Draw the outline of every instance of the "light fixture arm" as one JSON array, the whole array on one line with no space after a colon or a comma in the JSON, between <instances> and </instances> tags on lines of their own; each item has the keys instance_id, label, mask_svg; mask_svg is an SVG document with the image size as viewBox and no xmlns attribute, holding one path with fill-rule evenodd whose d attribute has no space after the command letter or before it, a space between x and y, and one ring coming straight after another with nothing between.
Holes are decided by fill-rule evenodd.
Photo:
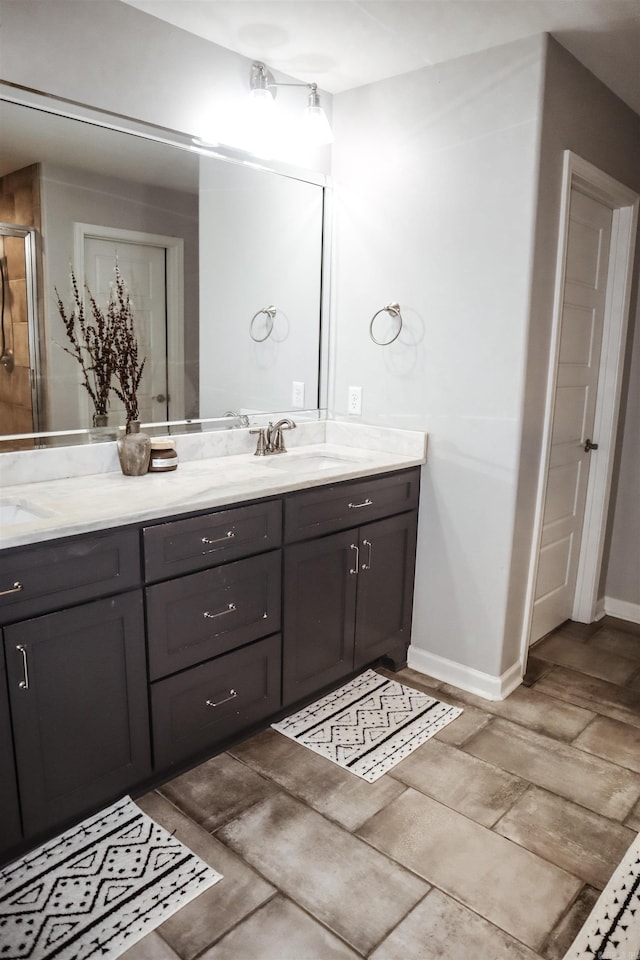
<instances>
[{"instance_id":1,"label":"light fixture arm","mask_svg":"<svg viewBox=\"0 0 640 960\"><path fill-rule=\"evenodd\" d=\"M317 83L297 82L284 82L276 81L272 73L268 70L263 62L256 61L252 64L250 84L251 90L284 87L305 87L311 90L310 96L315 98L314 103L309 105L319 106L319 97L317 91Z\"/></svg>"},{"instance_id":2,"label":"light fixture arm","mask_svg":"<svg viewBox=\"0 0 640 960\"><path fill-rule=\"evenodd\" d=\"M276 97L278 87L305 87L309 92L307 106L304 111L305 120L312 139L319 144L326 144L333 141L333 135L325 113L321 105L316 82L277 82L263 62L257 61L252 64L250 80L250 94L255 101L268 102Z\"/></svg>"}]
</instances>

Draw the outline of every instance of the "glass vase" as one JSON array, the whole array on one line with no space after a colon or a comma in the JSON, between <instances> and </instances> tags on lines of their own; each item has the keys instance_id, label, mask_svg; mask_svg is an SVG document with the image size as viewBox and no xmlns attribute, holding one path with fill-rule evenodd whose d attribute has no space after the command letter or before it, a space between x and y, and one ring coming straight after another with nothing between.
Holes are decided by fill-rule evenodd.
<instances>
[{"instance_id":1,"label":"glass vase","mask_svg":"<svg viewBox=\"0 0 640 960\"><path fill-rule=\"evenodd\" d=\"M140 476L147 473L149 464L151 448L151 440L149 435L140 431L140 421L130 421L127 425L125 435L117 443L118 452L122 473L127 476Z\"/></svg>"}]
</instances>

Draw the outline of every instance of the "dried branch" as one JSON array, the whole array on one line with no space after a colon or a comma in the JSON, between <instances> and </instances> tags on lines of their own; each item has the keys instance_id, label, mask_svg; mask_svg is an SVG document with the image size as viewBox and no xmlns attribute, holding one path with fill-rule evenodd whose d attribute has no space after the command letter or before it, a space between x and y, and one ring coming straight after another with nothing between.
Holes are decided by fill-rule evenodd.
<instances>
[{"instance_id":1,"label":"dried branch","mask_svg":"<svg viewBox=\"0 0 640 960\"><path fill-rule=\"evenodd\" d=\"M115 271L115 294L110 299L108 310L113 313L114 327L115 383L113 387L114 391L125 407L127 428L131 421L139 419L139 412L137 392L141 381L147 357L140 360L137 339L135 331L133 310L129 294L116 262Z\"/></svg>"},{"instance_id":2,"label":"dried branch","mask_svg":"<svg viewBox=\"0 0 640 960\"><path fill-rule=\"evenodd\" d=\"M73 292L74 308L67 313L56 287L55 289L58 308L71 348L61 348L80 363L82 374L82 384L89 394L93 403L96 415L106 415L108 409L112 378L115 368L115 330L113 318L108 311L107 318L90 293L91 317L86 316L83 301L74 272L71 269L71 281Z\"/></svg>"}]
</instances>

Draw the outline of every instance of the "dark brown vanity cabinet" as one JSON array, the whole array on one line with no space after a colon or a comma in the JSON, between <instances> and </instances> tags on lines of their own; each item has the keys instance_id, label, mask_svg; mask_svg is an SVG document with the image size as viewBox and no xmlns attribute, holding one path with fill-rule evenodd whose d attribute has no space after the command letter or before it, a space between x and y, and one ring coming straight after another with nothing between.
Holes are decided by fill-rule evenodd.
<instances>
[{"instance_id":1,"label":"dark brown vanity cabinet","mask_svg":"<svg viewBox=\"0 0 640 960\"><path fill-rule=\"evenodd\" d=\"M0 615L7 675L6 682L11 722L2 720L2 733L12 729L15 759L14 775L2 783L2 794L11 792L16 781L25 841L104 804L149 776L150 768L143 599L140 584L139 536L137 530L123 530L113 533L74 538L5 552L0 555L1 589L13 591L0 595ZM20 837L7 827L6 850ZM77 602L109 593L114 595L90 602ZM66 601L77 601L63 610Z\"/></svg>"},{"instance_id":2,"label":"dark brown vanity cabinet","mask_svg":"<svg viewBox=\"0 0 640 960\"><path fill-rule=\"evenodd\" d=\"M0 649L0 853L18 844L22 838L20 815L16 778L7 685L3 651Z\"/></svg>"},{"instance_id":3,"label":"dark brown vanity cabinet","mask_svg":"<svg viewBox=\"0 0 640 960\"><path fill-rule=\"evenodd\" d=\"M301 533L311 538L285 546L284 577L283 670L283 700L286 705L307 696L383 656L389 656L399 667L404 660L410 637L417 529L417 508L419 492L419 470L414 470L361 482L348 483L293 495L286 501L285 538L299 541ZM356 517L375 516L392 512L390 517L322 536L324 530L346 525Z\"/></svg>"},{"instance_id":4,"label":"dark brown vanity cabinet","mask_svg":"<svg viewBox=\"0 0 640 960\"><path fill-rule=\"evenodd\" d=\"M281 569L282 503L277 499L144 528L145 569L149 578L178 572L184 574L146 586L146 597L154 766L159 771L213 749L223 740L278 710L281 704Z\"/></svg>"},{"instance_id":5,"label":"dark brown vanity cabinet","mask_svg":"<svg viewBox=\"0 0 640 960\"><path fill-rule=\"evenodd\" d=\"M25 837L33 836L122 794L150 774L143 608L141 590L5 626L4 636L20 798Z\"/></svg>"}]
</instances>

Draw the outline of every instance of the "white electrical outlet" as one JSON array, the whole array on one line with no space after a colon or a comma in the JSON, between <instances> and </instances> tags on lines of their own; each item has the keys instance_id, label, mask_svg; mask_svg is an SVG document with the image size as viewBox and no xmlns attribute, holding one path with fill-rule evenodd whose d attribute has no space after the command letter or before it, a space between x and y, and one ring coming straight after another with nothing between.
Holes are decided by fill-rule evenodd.
<instances>
[{"instance_id":1,"label":"white electrical outlet","mask_svg":"<svg viewBox=\"0 0 640 960\"><path fill-rule=\"evenodd\" d=\"M359 416L362 412L362 388L359 386L348 386L348 405L347 410L348 414Z\"/></svg>"},{"instance_id":2,"label":"white electrical outlet","mask_svg":"<svg viewBox=\"0 0 640 960\"><path fill-rule=\"evenodd\" d=\"M292 397L291 402L293 408L304 408L304 396L305 386L304 382L296 381L292 381Z\"/></svg>"}]
</instances>

